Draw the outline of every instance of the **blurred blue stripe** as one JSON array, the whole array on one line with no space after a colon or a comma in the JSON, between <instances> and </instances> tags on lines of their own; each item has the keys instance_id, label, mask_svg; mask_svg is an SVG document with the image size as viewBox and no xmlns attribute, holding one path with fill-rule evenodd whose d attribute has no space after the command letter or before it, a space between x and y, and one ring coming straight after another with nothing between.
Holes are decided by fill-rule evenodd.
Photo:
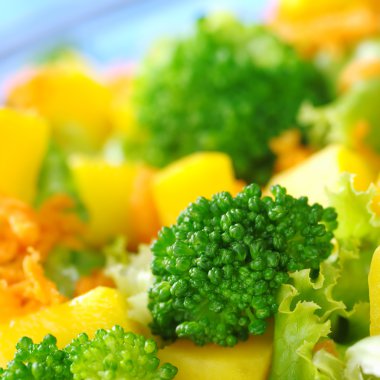
<instances>
[{"instance_id":1,"label":"blurred blue stripe","mask_svg":"<svg viewBox=\"0 0 380 380\"><path fill-rule=\"evenodd\" d=\"M102 64L116 60L138 60L156 37L184 33L190 29L195 19L201 15L210 12L224 10L232 11L245 20L260 20L265 6L266 0L171 0L101 0L10 0L2 4L0 19L0 82L11 72L16 70L38 54L58 44L69 44L79 48L86 54Z\"/></svg>"}]
</instances>

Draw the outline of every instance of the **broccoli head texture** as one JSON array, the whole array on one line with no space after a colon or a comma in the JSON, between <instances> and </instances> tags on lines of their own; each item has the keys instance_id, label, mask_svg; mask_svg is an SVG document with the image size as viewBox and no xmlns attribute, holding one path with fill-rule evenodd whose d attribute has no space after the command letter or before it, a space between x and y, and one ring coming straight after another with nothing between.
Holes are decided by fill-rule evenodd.
<instances>
[{"instance_id":1,"label":"broccoli head texture","mask_svg":"<svg viewBox=\"0 0 380 380\"><path fill-rule=\"evenodd\" d=\"M324 103L328 98L324 79L311 63L301 59L293 48L283 42L264 26L247 26L230 16L200 18L193 35L158 46L143 62L134 85L134 103L139 135L127 145L127 150L132 150L139 145L145 159L155 166L163 166L176 159L196 151L212 150L225 152L232 158L238 178L263 183L270 178L275 157L269 146L270 139L277 136L286 129L297 126L296 117L301 103L306 99L316 104Z\"/></svg>"},{"instance_id":2,"label":"broccoli head texture","mask_svg":"<svg viewBox=\"0 0 380 380\"><path fill-rule=\"evenodd\" d=\"M62 350L58 349L56 343L56 338L51 335L47 335L40 344L34 344L30 338L24 337L19 341L14 360L8 363L8 367L0 370L0 380L45 380L49 379L54 380L158 380L171 380L177 375L177 368L167 363L160 366L160 361L157 356L158 347L154 340L129 332L125 332L121 326L115 326L109 331L101 329L96 332L94 338L90 340L86 333L81 334Z\"/></svg>"},{"instance_id":3,"label":"broccoli head texture","mask_svg":"<svg viewBox=\"0 0 380 380\"><path fill-rule=\"evenodd\" d=\"M273 197L262 197L259 185L252 184L244 188L234 199L227 191L217 194L210 200L200 197L179 215L176 225L163 228L151 248L153 254L152 271L156 279L149 291L149 308L153 316L152 331L166 339L181 337L189 338L199 345L211 342L224 346L233 346L240 340L245 340L249 334L260 334L265 332L267 321L277 310L276 294L280 286L288 280L288 272L309 268L318 270L320 262L328 257L332 250L333 231L337 226L335 210L331 208L324 208L318 204L309 205L306 196L296 199L286 193L285 189L279 186L272 187Z\"/></svg>"},{"instance_id":4,"label":"broccoli head texture","mask_svg":"<svg viewBox=\"0 0 380 380\"><path fill-rule=\"evenodd\" d=\"M57 348L55 336L48 335L44 337L41 343L35 344L29 337L24 337L20 339L16 346L17 350L14 358L8 365L7 369L0 369L0 380L44 380L48 379L61 380L71 380L73 377L70 371L70 361L67 353Z\"/></svg>"},{"instance_id":5,"label":"broccoli head texture","mask_svg":"<svg viewBox=\"0 0 380 380\"><path fill-rule=\"evenodd\" d=\"M160 361L157 356L158 347L155 341L130 332L125 332L121 326L116 326L109 331L100 329L96 333L94 338L91 341L86 334L79 335L66 349L72 361L71 370L75 379L112 380L122 380L126 379L141 380L168 380L173 379L177 372L177 368L167 363L160 367Z\"/></svg>"}]
</instances>

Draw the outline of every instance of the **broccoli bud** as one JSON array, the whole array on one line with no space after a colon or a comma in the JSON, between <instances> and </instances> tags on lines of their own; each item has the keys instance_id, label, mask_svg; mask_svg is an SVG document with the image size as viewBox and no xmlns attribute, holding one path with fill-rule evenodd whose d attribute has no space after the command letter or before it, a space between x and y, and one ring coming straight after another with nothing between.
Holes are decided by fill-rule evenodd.
<instances>
[{"instance_id":1,"label":"broccoli bud","mask_svg":"<svg viewBox=\"0 0 380 380\"><path fill-rule=\"evenodd\" d=\"M286 190L278 185L272 188L273 198L263 197L258 185L252 184L244 188L234 199L227 191L217 194L210 200L200 197L180 214L176 224L162 229L152 247L153 258L152 269L156 281L149 291L149 308L153 316L152 331L166 339L181 337L189 338L199 345L211 342L226 346L233 346L240 340L246 340L249 334L263 334L266 329L267 319L277 311L276 295L279 287L288 280L288 272L309 268L318 270L320 262L328 257L332 250L333 231L337 225L335 211L331 208L324 208L318 204L309 205L306 196L296 199L286 194Z\"/></svg>"},{"instance_id":2,"label":"broccoli bud","mask_svg":"<svg viewBox=\"0 0 380 380\"><path fill-rule=\"evenodd\" d=\"M174 378L177 373L177 369L170 364L166 363L160 367L160 361L157 355L158 348L154 340L129 332L125 332L121 326L116 326L108 331L101 329L96 332L95 336L92 341L85 333L79 335L66 349L72 361L71 370L74 376L74 380L85 379L99 379L120 380L124 379L147 380L169 380Z\"/></svg>"},{"instance_id":3,"label":"broccoli bud","mask_svg":"<svg viewBox=\"0 0 380 380\"><path fill-rule=\"evenodd\" d=\"M196 151L223 151L231 157L238 177L259 183L266 183L273 171L274 155L269 146L269 141L284 131L297 125L296 117L300 106L305 99L315 104L325 103L329 98L324 79L313 65L299 57L294 49L282 41L267 28L263 26L245 25L229 15L206 17L199 20L193 35L157 47L144 61L134 87L135 106L138 125L137 136L130 141L127 147L129 154L140 145L140 156L154 166L163 166L179 158Z\"/></svg>"},{"instance_id":4,"label":"broccoli bud","mask_svg":"<svg viewBox=\"0 0 380 380\"><path fill-rule=\"evenodd\" d=\"M17 350L14 360L8 363L8 367L0 370L0 380L45 380L49 379L60 380L85 380L89 379L96 380L123 380L127 379L144 380L171 380L177 375L177 368L167 363L160 366L160 361L157 355L157 344L151 339L147 339L131 332L125 332L122 327L116 326L108 331L101 329L96 332L92 341L85 333L81 334L62 350L58 349L56 343L56 338L48 334L41 343L35 344L29 337L23 337L16 346Z\"/></svg>"},{"instance_id":5,"label":"broccoli bud","mask_svg":"<svg viewBox=\"0 0 380 380\"><path fill-rule=\"evenodd\" d=\"M44 380L48 379L61 380L68 380L73 379L70 369L70 361L67 353L57 348L55 336L50 335L46 335L41 343L35 344L29 337L24 337L20 339L16 346L17 350L14 359L8 365L7 369L0 369L0 380Z\"/></svg>"}]
</instances>

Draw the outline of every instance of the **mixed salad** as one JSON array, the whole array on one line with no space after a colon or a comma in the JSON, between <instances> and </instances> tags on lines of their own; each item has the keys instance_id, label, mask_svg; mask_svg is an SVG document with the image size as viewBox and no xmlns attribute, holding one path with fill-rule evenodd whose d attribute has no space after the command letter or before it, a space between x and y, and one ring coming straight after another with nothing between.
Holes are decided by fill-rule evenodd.
<instances>
[{"instance_id":1,"label":"mixed salad","mask_svg":"<svg viewBox=\"0 0 380 380\"><path fill-rule=\"evenodd\" d=\"M280 0L263 25L248 25L229 14L207 15L196 22L192 34L159 41L140 63L99 70L73 50L61 49L45 55L43 59L9 79L4 103L0 111L0 380L158 379L353 380L380 379L380 106L380 6L377 0Z\"/></svg>"}]
</instances>

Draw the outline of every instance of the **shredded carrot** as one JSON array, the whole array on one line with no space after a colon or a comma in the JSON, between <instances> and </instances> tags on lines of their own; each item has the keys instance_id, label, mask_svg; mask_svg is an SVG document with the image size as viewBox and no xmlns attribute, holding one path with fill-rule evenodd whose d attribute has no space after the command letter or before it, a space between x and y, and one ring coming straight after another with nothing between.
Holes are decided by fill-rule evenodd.
<instances>
[{"instance_id":1,"label":"shredded carrot","mask_svg":"<svg viewBox=\"0 0 380 380\"><path fill-rule=\"evenodd\" d=\"M280 172L296 165L303 161L310 156L313 152L313 150L303 145L302 145L300 132L296 129L291 129L286 131L278 137L274 138L270 141L270 147L277 157L275 164L275 172Z\"/></svg>"},{"instance_id":2,"label":"shredded carrot","mask_svg":"<svg viewBox=\"0 0 380 380\"><path fill-rule=\"evenodd\" d=\"M99 286L115 287L115 284L112 279L106 276L102 270L95 270L91 275L80 278L77 283L75 289L74 296L78 296L84 294L93 289Z\"/></svg>"},{"instance_id":3,"label":"shredded carrot","mask_svg":"<svg viewBox=\"0 0 380 380\"><path fill-rule=\"evenodd\" d=\"M374 0L355 1L337 2L336 0L322 3L319 7L317 2L300 2L303 4L296 6L290 6L284 0L284 4L277 9L275 14L272 18L271 25L283 38L292 43L307 55L313 55L317 50L339 51L343 50L349 45L358 41L363 38L373 35L379 31L379 7Z\"/></svg>"},{"instance_id":4,"label":"shredded carrot","mask_svg":"<svg viewBox=\"0 0 380 380\"><path fill-rule=\"evenodd\" d=\"M330 339L326 339L317 343L314 347L313 351L314 353L323 349L324 350L329 353L336 357L338 357L339 356L337 350L336 345L334 341Z\"/></svg>"},{"instance_id":5,"label":"shredded carrot","mask_svg":"<svg viewBox=\"0 0 380 380\"><path fill-rule=\"evenodd\" d=\"M45 307L62 302L66 299L59 293L54 283L45 277L42 263L51 249L57 244L76 247L79 243L77 236L83 227L74 213L70 211L72 207L72 201L65 196L56 196L47 201L39 211L35 211L28 205L16 199L0 195L0 322L8 321L13 318Z\"/></svg>"},{"instance_id":6,"label":"shredded carrot","mask_svg":"<svg viewBox=\"0 0 380 380\"><path fill-rule=\"evenodd\" d=\"M43 259L54 246L58 244L73 248L81 248L81 243L78 238L84 230L84 226L76 214L72 211L74 204L71 198L64 195L56 195L47 200L42 206L37 215L37 219L41 230L41 238L37 245L37 249L41 254Z\"/></svg>"},{"instance_id":7,"label":"shredded carrot","mask_svg":"<svg viewBox=\"0 0 380 380\"><path fill-rule=\"evenodd\" d=\"M150 243L157 234L161 227L158 214L151 187L153 177L156 170L146 166L141 166L138 171L134 182L130 198L131 220L134 220L131 229L130 238L128 242L128 248L135 251L140 243Z\"/></svg>"},{"instance_id":8,"label":"shredded carrot","mask_svg":"<svg viewBox=\"0 0 380 380\"><path fill-rule=\"evenodd\" d=\"M25 277L18 282L10 284L4 279L0 281L0 308L2 312L0 314L0 323L5 322L15 317L27 314L42 308L48 306L63 302L65 299L58 291L53 283L44 276L43 269L40 260L39 254L35 251L31 250L29 254L22 259L22 270Z\"/></svg>"}]
</instances>

